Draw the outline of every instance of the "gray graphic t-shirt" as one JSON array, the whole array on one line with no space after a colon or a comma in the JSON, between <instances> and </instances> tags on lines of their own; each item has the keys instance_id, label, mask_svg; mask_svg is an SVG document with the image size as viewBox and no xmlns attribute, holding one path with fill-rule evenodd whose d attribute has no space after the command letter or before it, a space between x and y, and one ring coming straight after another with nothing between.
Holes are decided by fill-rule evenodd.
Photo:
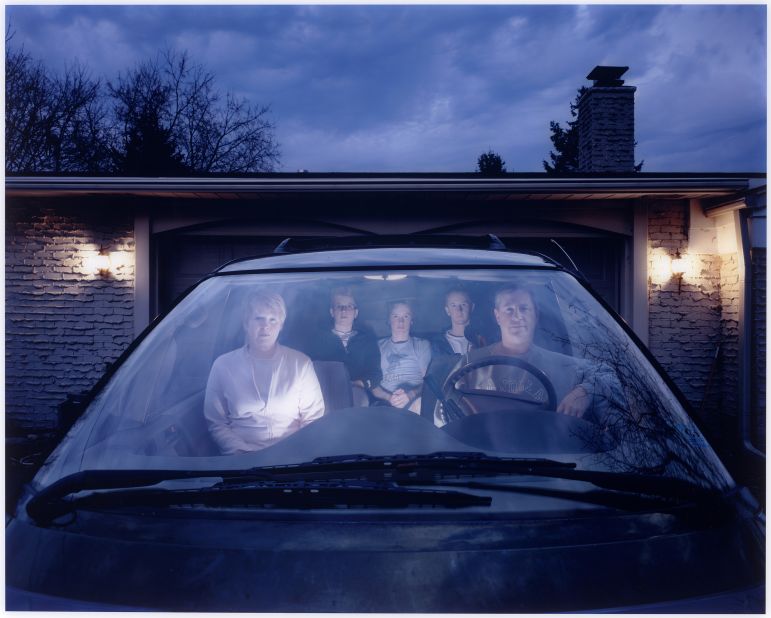
<instances>
[{"instance_id":1,"label":"gray graphic t-shirt","mask_svg":"<svg viewBox=\"0 0 771 618\"><path fill-rule=\"evenodd\" d=\"M378 341L381 354L381 365L383 377L380 385L391 393L398 388L406 385L416 386L421 385L431 359L431 352L430 343L424 339L413 337L404 342L393 342L389 336Z\"/></svg>"}]
</instances>

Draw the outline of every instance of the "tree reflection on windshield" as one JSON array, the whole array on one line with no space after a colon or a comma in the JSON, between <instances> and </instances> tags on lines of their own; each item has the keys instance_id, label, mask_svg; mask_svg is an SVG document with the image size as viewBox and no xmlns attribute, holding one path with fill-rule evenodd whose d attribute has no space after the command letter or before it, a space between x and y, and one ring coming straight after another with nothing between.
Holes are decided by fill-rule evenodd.
<instances>
[{"instance_id":1,"label":"tree reflection on windshield","mask_svg":"<svg viewBox=\"0 0 771 618\"><path fill-rule=\"evenodd\" d=\"M706 487L723 486L725 477L724 469L693 422L682 413L674 397L662 383L661 378L649 369L643 355L630 339L620 339L617 325L597 318L595 313L579 303L572 303L568 310L576 322L576 339L572 343L581 357L606 363L613 368L623 388L626 403L620 406L615 399L607 399L609 414L601 425L584 429L582 437L589 444L601 444L610 433L617 447L609 450L595 449L597 464L611 471L642 474L665 475L688 479Z\"/></svg>"}]
</instances>

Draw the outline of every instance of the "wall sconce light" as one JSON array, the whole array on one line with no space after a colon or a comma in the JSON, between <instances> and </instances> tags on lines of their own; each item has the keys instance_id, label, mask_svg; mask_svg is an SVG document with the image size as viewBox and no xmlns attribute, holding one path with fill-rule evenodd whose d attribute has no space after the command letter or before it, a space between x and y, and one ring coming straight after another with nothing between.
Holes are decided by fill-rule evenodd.
<instances>
[{"instance_id":1,"label":"wall sconce light","mask_svg":"<svg viewBox=\"0 0 771 618\"><path fill-rule=\"evenodd\" d=\"M109 252L109 258L111 270L116 270L124 267L129 265L131 261L131 256L130 252L120 251Z\"/></svg>"},{"instance_id":2,"label":"wall sconce light","mask_svg":"<svg viewBox=\"0 0 771 618\"><path fill-rule=\"evenodd\" d=\"M682 276L689 271L690 260L687 257L679 256L672 259L671 266L672 274L678 276Z\"/></svg>"},{"instance_id":3,"label":"wall sconce light","mask_svg":"<svg viewBox=\"0 0 771 618\"><path fill-rule=\"evenodd\" d=\"M669 255L666 253L659 252L652 255L650 277L652 282L656 284L665 284L672 276L672 261Z\"/></svg>"},{"instance_id":4,"label":"wall sconce light","mask_svg":"<svg viewBox=\"0 0 771 618\"><path fill-rule=\"evenodd\" d=\"M84 268L86 272L104 277L109 276L112 272L125 266L130 263L130 253L121 251L113 252L108 252L102 248L99 252L88 256L84 258Z\"/></svg>"},{"instance_id":5,"label":"wall sconce light","mask_svg":"<svg viewBox=\"0 0 771 618\"><path fill-rule=\"evenodd\" d=\"M672 270L673 276L678 277L681 285L683 280L683 279L693 282L697 277L697 273L699 261L698 256L691 254L680 254L679 251L672 260Z\"/></svg>"},{"instance_id":6,"label":"wall sconce light","mask_svg":"<svg viewBox=\"0 0 771 618\"><path fill-rule=\"evenodd\" d=\"M86 271L91 274L97 274L103 277L108 276L111 268L110 259L109 255L104 249L100 249L98 253L87 256L84 260L84 266Z\"/></svg>"},{"instance_id":7,"label":"wall sconce light","mask_svg":"<svg viewBox=\"0 0 771 618\"><path fill-rule=\"evenodd\" d=\"M675 256L671 256L665 251L659 249L652 255L650 278L653 283L662 285L665 284L675 276L678 281L678 288L679 290L684 278L687 279L694 277L695 263L695 257L688 254L680 254L678 251Z\"/></svg>"}]
</instances>

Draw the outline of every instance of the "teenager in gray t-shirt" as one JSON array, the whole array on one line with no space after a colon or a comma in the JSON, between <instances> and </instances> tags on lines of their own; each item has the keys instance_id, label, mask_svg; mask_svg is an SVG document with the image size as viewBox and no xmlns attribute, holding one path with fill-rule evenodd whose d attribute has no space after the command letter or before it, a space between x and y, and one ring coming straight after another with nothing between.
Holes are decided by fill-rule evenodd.
<instances>
[{"instance_id":1,"label":"teenager in gray t-shirt","mask_svg":"<svg viewBox=\"0 0 771 618\"><path fill-rule=\"evenodd\" d=\"M431 347L427 340L410 336L410 330L412 323L412 309L408 301L398 301L390 304L388 317L391 335L378 341L380 350L383 378L380 384L372 389L372 395L394 407L407 408L414 412L420 412L420 398L423 380L431 359Z\"/></svg>"}]
</instances>

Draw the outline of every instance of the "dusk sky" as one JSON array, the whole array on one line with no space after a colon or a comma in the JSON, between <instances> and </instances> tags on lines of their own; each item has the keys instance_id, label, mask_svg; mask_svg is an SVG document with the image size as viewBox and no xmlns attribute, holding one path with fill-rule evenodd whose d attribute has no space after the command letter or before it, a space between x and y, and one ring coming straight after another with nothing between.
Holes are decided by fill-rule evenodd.
<instances>
[{"instance_id":1,"label":"dusk sky","mask_svg":"<svg viewBox=\"0 0 771 618\"><path fill-rule=\"evenodd\" d=\"M219 88L270 108L281 152L281 171L348 172L475 172L477 156L490 149L502 155L509 171L540 172L551 148L549 122L570 120L569 104L595 65L629 65L625 83L636 87L636 161L645 160L643 172L763 172L766 168L766 5L429 5L332 5L6 6L6 21L15 34L12 42L57 72L75 61L88 67L92 75L109 81L166 48L183 51L214 74Z\"/></svg>"}]
</instances>

